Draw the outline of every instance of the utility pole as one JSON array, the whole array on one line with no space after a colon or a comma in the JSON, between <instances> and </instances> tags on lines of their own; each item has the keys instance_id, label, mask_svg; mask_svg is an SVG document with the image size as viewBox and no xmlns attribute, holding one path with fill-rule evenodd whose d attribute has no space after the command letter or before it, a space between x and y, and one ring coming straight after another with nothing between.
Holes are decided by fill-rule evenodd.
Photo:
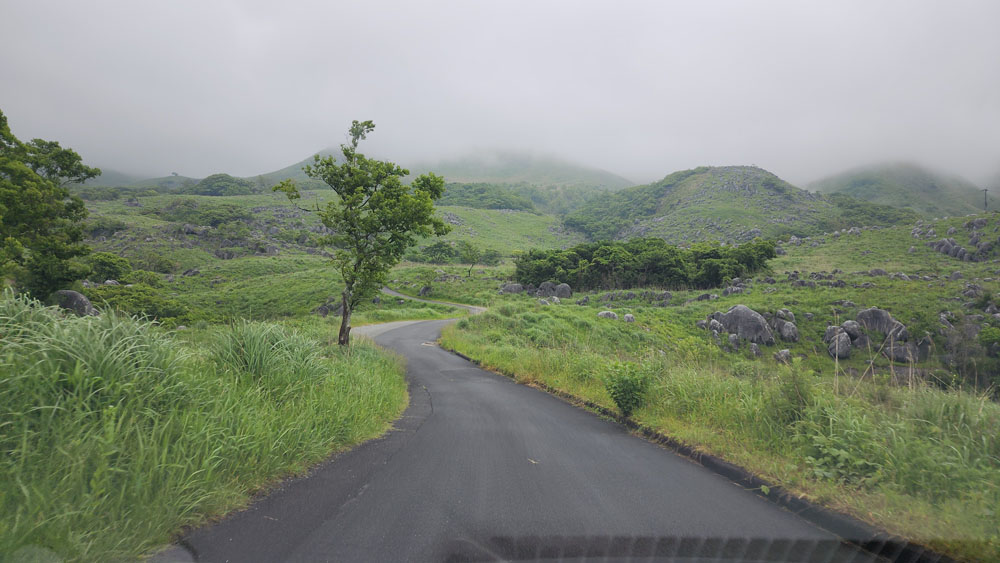
<instances>
[{"instance_id":1,"label":"utility pole","mask_svg":"<svg viewBox=\"0 0 1000 563\"><path fill-rule=\"evenodd\" d=\"M987 195L988 189L984 189L981 191L984 191L984 211L988 210L987 209Z\"/></svg>"}]
</instances>

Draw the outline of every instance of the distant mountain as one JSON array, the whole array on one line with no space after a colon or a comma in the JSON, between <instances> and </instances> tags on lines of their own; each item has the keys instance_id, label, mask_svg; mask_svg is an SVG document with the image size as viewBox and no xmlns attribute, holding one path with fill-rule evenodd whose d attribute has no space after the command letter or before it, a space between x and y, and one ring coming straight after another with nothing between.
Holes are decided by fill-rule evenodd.
<instances>
[{"instance_id":1,"label":"distant mountain","mask_svg":"<svg viewBox=\"0 0 1000 563\"><path fill-rule=\"evenodd\" d=\"M634 185L632 181L605 170L585 166L557 158L524 153L496 151L498 152L482 153L451 159L447 159L432 163L420 163L407 166L414 175L430 171L443 176L449 182L460 183L529 184L543 186L564 186L595 187L607 189L617 189Z\"/></svg>"},{"instance_id":2,"label":"distant mountain","mask_svg":"<svg viewBox=\"0 0 1000 563\"><path fill-rule=\"evenodd\" d=\"M101 168L102 174L79 185L92 186L100 186L115 187L133 185L144 178L142 176L131 174L121 172L105 168Z\"/></svg>"},{"instance_id":3,"label":"distant mountain","mask_svg":"<svg viewBox=\"0 0 1000 563\"><path fill-rule=\"evenodd\" d=\"M713 240L738 243L758 237L772 238L787 235L805 236L855 226L896 223L916 219L916 214L855 200L849 197L829 198L797 188L765 170L750 166L729 166L725 167L703 167L674 173L655 183L633 187L595 197L564 218L565 225L583 233L593 240L626 239L641 236L655 236L676 244Z\"/></svg>"},{"instance_id":4,"label":"distant mountain","mask_svg":"<svg viewBox=\"0 0 1000 563\"><path fill-rule=\"evenodd\" d=\"M827 194L841 193L866 201L902 208L908 208L928 217L959 216L982 212L984 199L982 190L974 184L963 179L928 170L909 163L892 163L875 165L848 171L810 184L811 189ZM1000 201L991 195L988 202L990 209L998 209Z\"/></svg>"},{"instance_id":5,"label":"distant mountain","mask_svg":"<svg viewBox=\"0 0 1000 563\"><path fill-rule=\"evenodd\" d=\"M444 160L433 163L428 162L413 164L391 159L411 171L410 179L422 173L431 172L443 176L448 183L463 184L490 184L512 186L516 185L522 189L528 186L542 186L554 189L569 187L613 189L634 185L631 181L607 171L583 166L555 158L510 152L492 152ZM322 188L325 184L307 177L302 170L303 166L313 163L313 156L278 170L245 178L270 187L285 179L292 179L306 189ZM340 156L339 150L327 149L318 153L322 156L331 155ZM378 155L367 154L372 158L384 158Z\"/></svg>"}]
</instances>

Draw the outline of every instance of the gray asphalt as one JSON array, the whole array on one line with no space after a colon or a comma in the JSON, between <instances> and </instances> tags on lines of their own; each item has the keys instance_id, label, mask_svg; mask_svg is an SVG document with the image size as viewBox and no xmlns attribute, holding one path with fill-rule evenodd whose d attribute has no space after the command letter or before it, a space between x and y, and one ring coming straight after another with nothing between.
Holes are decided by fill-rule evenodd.
<instances>
[{"instance_id":1,"label":"gray asphalt","mask_svg":"<svg viewBox=\"0 0 1000 563\"><path fill-rule=\"evenodd\" d=\"M819 561L868 560L832 535L690 461L632 435L617 425L542 392L480 369L433 344L447 320L405 323L375 336L376 342L407 357L411 404L389 434L321 464L309 477L291 481L249 508L214 525L190 532L181 543L196 561L473 561L554 559L616 561L643 560L703 561L708 560Z\"/></svg>"}]
</instances>

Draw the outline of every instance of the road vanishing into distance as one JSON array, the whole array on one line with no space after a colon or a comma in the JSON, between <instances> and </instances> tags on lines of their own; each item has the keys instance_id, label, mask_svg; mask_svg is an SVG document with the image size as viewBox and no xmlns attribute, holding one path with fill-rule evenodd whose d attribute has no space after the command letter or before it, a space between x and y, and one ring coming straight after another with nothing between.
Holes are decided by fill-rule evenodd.
<instances>
[{"instance_id":1,"label":"road vanishing into distance","mask_svg":"<svg viewBox=\"0 0 1000 563\"><path fill-rule=\"evenodd\" d=\"M407 357L410 404L389 434L325 461L310 476L284 483L279 489L219 523L189 532L179 545L153 559L224 562L329 561L494 561L502 560L645 561L867 561L876 560L816 526L691 461L631 434L625 428L535 389L481 369L434 344L447 321L394 322L354 330L355 334L368 332L381 345Z\"/></svg>"}]
</instances>

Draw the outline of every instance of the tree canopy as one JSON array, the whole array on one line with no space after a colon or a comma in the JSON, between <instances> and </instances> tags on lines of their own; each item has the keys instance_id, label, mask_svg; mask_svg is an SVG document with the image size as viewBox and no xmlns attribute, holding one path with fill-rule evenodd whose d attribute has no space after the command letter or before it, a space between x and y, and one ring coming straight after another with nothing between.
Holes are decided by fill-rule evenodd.
<instances>
[{"instance_id":1,"label":"tree canopy","mask_svg":"<svg viewBox=\"0 0 1000 563\"><path fill-rule=\"evenodd\" d=\"M70 259L87 253L90 249L82 243L82 220L87 216L83 201L68 192L67 184L83 182L100 174L100 169L85 166L77 152L60 146L58 142L35 139L25 143L17 139L10 130L6 116L0 110L0 272L19 287L38 297L43 297L86 274L86 265L72 263Z\"/></svg>"},{"instance_id":2,"label":"tree canopy","mask_svg":"<svg viewBox=\"0 0 1000 563\"><path fill-rule=\"evenodd\" d=\"M580 290L624 288L651 286L670 288L714 288L729 279L751 275L766 267L767 260L775 257L774 242L759 239L739 246L723 246L717 243L699 243L685 249L670 245L659 238L638 238L623 242L605 242L581 244L566 250L531 250L516 261L515 277L519 283L539 284L545 281L567 283Z\"/></svg>"},{"instance_id":3,"label":"tree canopy","mask_svg":"<svg viewBox=\"0 0 1000 563\"><path fill-rule=\"evenodd\" d=\"M339 196L318 213L323 224L334 232L327 240L334 249L333 263L342 276L345 287L342 293L342 322L338 340L341 345L349 344L350 321L351 311L364 299L370 297L382 287L389 269L400 261L406 249L414 244L418 237L447 234L449 227L434 215L434 202L442 197L445 185L443 178L432 173L420 175L408 186L400 180L410 172L391 162L369 159L357 150L358 144L376 127L372 121L355 121L349 131L350 143L341 145L343 160L339 165L333 156L314 156L314 163L303 168L308 177L321 180ZM272 189L285 192L292 201L301 197L292 180L285 180Z\"/></svg>"}]
</instances>

